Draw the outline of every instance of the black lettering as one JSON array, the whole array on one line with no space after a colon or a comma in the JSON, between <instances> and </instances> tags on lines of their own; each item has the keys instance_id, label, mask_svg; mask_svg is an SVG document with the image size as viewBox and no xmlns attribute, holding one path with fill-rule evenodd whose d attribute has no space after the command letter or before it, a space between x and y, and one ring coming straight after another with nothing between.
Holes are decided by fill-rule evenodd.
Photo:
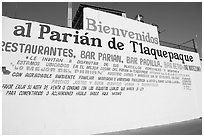
<instances>
[{"instance_id":1,"label":"black lettering","mask_svg":"<svg viewBox=\"0 0 204 137\"><path fill-rule=\"evenodd\" d=\"M40 23L41 28L40 29L40 36L37 38L42 39L44 39L43 34L44 36L44 32L46 34L50 32L50 27L47 25L41 25Z\"/></svg>"},{"instance_id":2,"label":"black lettering","mask_svg":"<svg viewBox=\"0 0 204 137\"><path fill-rule=\"evenodd\" d=\"M23 26L17 25L19 26L15 26L14 29L15 29L13 33L15 36L20 36L25 37L25 28Z\"/></svg>"}]
</instances>

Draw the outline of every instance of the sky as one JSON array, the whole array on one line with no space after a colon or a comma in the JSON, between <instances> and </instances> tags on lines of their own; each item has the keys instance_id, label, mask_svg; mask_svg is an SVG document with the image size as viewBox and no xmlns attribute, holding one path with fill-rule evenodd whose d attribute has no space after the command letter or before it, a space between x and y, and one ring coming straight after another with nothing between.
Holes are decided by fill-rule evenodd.
<instances>
[{"instance_id":1,"label":"sky","mask_svg":"<svg viewBox=\"0 0 204 137\"><path fill-rule=\"evenodd\" d=\"M125 11L128 18L134 19L137 14L142 14L144 17L144 21L150 23L158 24L160 31L164 31L160 35L160 40L167 42L178 44L181 44L191 39L195 39L199 54L201 59L202 57L202 2L79 2L72 2L73 10L73 14L72 12L73 17L74 17L80 3L119 10ZM51 24L65 27L67 23L67 2L2 2L2 15L10 17L15 18Z\"/></svg>"}]
</instances>

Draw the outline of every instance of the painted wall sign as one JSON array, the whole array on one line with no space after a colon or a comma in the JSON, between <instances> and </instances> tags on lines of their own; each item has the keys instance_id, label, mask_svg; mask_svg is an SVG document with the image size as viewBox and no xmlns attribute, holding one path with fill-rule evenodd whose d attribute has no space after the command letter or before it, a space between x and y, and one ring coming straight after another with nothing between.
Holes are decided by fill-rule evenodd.
<instances>
[{"instance_id":1,"label":"painted wall sign","mask_svg":"<svg viewBox=\"0 0 204 137\"><path fill-rule=\"evenodd\" d=\"M198 54L181 50L158 46L156 46L152 43L135 40L121 36L117 36L83 30L76 30L47 24L2 17L2 81L2 106L3 134L92 134L133 128L137 128L180 121L200 117L201 115L201 68Z\"/></svg>"},{"instance_id":2,"label":"painted wall sign","mask_svg":"<svg viewBox=\"0 0 204 137\"><path fill-rule=\"evenodd\" d=\"M156 45L160 46L159 45L159 37L157 27L149 24L144 23L131 19L120 16L105 12L88 8L84 8L83 11L83 29L85 30L92 31L109 35L109 36L122 37L147 43L155 46Z\"/></svg>"}]
</instances>

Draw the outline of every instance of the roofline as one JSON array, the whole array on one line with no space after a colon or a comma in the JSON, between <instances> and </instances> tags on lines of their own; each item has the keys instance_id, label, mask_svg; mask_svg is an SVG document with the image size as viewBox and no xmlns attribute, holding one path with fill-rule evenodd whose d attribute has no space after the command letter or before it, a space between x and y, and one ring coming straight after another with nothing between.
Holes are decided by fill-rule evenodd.
<instances>
[{"instance_id":1,"label":"roofline","mask_svg":"<svg viewBox=\"0 0 204 137\"><path fill-rule=\"evenodd\" d=\"M108 8L101 7L90 5L84 4L80 4L80 6L85 7L95 8L98 9L96 8L104 10L108 10L121 13L126 13L126 12L119 10L112 9Z\"/></svg>"}]
</instances>

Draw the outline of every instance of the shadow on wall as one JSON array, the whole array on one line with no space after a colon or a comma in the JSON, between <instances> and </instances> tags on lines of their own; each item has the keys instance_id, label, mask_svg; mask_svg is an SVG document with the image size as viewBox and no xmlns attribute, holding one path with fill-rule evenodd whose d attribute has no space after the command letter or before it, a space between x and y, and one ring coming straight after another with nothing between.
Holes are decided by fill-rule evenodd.
<instances>
[{"instance_id":1,"label":"shadow on wall","mask_svg":"<svg viewBox=\"0 0 204 137\"><path fill-rule=\"evenodd\" d=\"M144 128L134 129L120 131L104 133L98 135L202 135L202 118L198 119L196 119L188 121L180 122L164 125L157 126Z\"/></svg>"}]
</instances>

